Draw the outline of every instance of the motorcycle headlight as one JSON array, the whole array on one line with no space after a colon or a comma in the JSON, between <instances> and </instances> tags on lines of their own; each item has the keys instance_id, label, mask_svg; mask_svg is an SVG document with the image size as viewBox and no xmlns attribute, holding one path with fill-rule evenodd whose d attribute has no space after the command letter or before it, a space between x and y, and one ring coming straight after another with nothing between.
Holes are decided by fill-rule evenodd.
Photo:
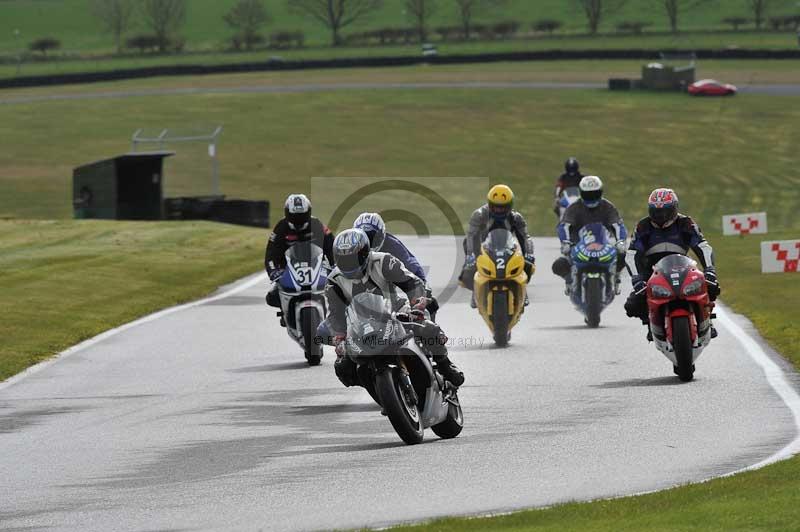
<instances>
[{"instance_id":1,"label":"motorcycle headlight","mask_svg":"<svg viewBox=\"0 0 800 532\"><path fill-rule=\"evenodd\" d=\"M672 291L659 285L651 285L651 291L654 297L659 298L670 298L674 295Z\"/></svg>"},{"instance_id":2,"label":"motorcycle headlight","mask_svg":"<svg viewBox=\"0 0 800 532\"><path fill-rule=\"evenodd\" d=\"M696 280L686 285L683 289L683 294L686 296L691 296L699 294L702 290L703 282L701 279L696 279Z\"/></svg>"}]
</instances>

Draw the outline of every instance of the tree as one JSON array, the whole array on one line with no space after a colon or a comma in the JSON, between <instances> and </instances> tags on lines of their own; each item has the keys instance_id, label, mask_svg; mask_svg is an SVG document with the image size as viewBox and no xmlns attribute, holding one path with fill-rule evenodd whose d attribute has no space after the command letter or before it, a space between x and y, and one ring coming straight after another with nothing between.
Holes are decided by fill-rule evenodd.
<instances>
[{"instance_id":1,"label":"tree","mask_svg":"<svg viewBox=\"0 0 800 532\"><path fill-rule=\"evenodd\" d=\"M756 28L760 29L767 16L770 8L774 2L771 0L747 0L747 3L753 16Z\"/></svg>"},{"instance_id":2,"label":"tree","mask_svg":"<svg viewBox=\"0 0 800 532\"><path fill-rule=\"evenodd\" d=\"M91 5L92 14L101 22L107 32L113 35L116 45L117 53L121 53L123 48L123 35L129 29L135 6L133 0L92 0Z\"/></svg>"},{"instance_id":3,"label":"tree","mask_svg":"<svg viewBox=\"0 0 800 532\"><path fill-rule=\"evenodd\" d=\"M601 21L606 17L616 12L626 4L628 0L572 0L579 10L586 16L589 33L593 35L597 33Z\"/></svg>"},{"instance_id":4,"label":"tree","mask_svg":"<svg viewBox=\"0 0 800 532\"><path fill-rule=\"evenodd\" d=\"M498 7L504 4L506 0L454 0L461 21L462 31L465 39L470 40L472 29L474 29L472 24L474 17L478 16L494 7Z\"/></svg>"},{"instance_id":5,"label":"tree","mask_svg":"<svg viewBox=\"0 0 800 532\"><path fill-rule=\"evenodd\" d=\"M332 36L332 44L337 47L342 41L340 31L345 27L365 17L382 6L382 0L287 0L287 4L291 10L304 14L314 19L330 29Z\"/></svg>"},{"instance_id":6,"label":"tree","mask_svg":"<svg viewBox=\"0 0 800 532\"><path fill-rule=\"evenodd\" d=\"M264 39L259 34L259 29L269 22L270 18L261 0L240 0L227 14L223 16L223 20L232 28L238 31L237 37L240 38L244 45L246 50L251 50L251 47Z\"/></svg>"},{"instance_id":7,"label":"tree","mask_svg":"<svg viewBox=\"0 0 800 532\"><path fill-rule=\"evenodd\" d=\"M186 12L186 0L141 0L141 5L144 18L146 23L154 33L158 40L158 48L159 52L165 52L170 42L170 35L174 32L185 22Z\"/></svg>"},{"instance_id":8,"label":"tree","mask_svg":"<svg viewBox=\"0 0 800 532\"><path fill-rule=\"evenodd\" d=\"M46 37L45 38L41 38L34 41L29 45L29 50L34 51L40 52L46 57L48 50L54 50L60 48L61 44L59 40L54 38Z\"/></svg>"},{"instance_id":9,"label":"tree","mask_svg":"<svg viewBox=\"0 0 800 532\"><path fill-rule=\"evenodd\" d=\"M677 33L679 18L681 14L696 8L703 4L709 3L710 0L652 0L653 3L663 7L669 21L672 33Z\"/></svg>"},{"instance_id":10,"label":"tree","mask_svg":"<svg viewBox=\"0 0 800 532\"><path fill-rule=\"evenodd\" d=\"M427 20L436 12L436 0L404 0L404 6L408 16L414 21L420 42L425 42L427 39Z\"/></svg>"}]
</instances>

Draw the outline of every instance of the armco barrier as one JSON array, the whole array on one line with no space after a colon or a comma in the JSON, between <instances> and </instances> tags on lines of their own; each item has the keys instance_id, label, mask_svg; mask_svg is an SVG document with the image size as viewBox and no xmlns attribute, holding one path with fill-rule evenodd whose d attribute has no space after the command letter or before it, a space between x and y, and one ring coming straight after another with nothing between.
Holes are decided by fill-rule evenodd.
<instances>
[{"instance_id":1,"label":"armco barrier","mask_svg":"<svg viewBox=\"0 0 800 532\"><path fill-rule=\"evenodd\" d=\"M289 70L384 67L426 64L459 64L527 61L541 61L603 59L626 59L653 60L659 58L659 52L653 50L633 49L611 50L558 50L456 55L441 55L434 57L410 56L345 58L293 61L269 61L216 65L175 65L93 72L59 74L47 76L25 76L0 79L0 89L101 82L153 77L237 73ZM709 49L693 50L668 49L659 51L666 54L679 54L694 53L698 59L800 59L800 50L736 49Z\"/></svg>"}]
</instances>

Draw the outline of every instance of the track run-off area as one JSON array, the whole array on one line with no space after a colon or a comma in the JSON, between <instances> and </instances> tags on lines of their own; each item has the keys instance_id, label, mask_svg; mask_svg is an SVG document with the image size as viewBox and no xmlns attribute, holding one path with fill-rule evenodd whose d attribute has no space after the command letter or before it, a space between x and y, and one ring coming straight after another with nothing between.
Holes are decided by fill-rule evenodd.
<instances>
[{"instance_id":1,"label":"track run-off area","mask_svg":"<svg viewBox=\"0 0 800 532\"><path fill-rule=\"evenodd\" d=\"M720 333L698 360L695 382L683 384L672 373L671 364L645 340L645 329L624 315L622 295L604 313L601 329L589 330L563 293L563 282L548 270L559 249L555 238L536 238L539 269L529 289L531 302L506 349L494 348L489 331L461 288L444 305L438 319L450 338L451 356L468 378L460 392L465 418L465 430L455 440L441 441L429 430L422 445L405 446L362 388L344 388L334 375L330 348L319 367L309 368L263 298L268 282L258 275L225 288L213 297L157 313L92 339L0 385L0 529L99 530L230 529L305 530L385 525L446 515L478 514L644 492L727 474L787 456L798 450L798 376L760 341L746 320L721 307L717 323ZM435 293L451 283L457 243L450 236L406 239L429 269Z\"/></svg>"}]
</instances>

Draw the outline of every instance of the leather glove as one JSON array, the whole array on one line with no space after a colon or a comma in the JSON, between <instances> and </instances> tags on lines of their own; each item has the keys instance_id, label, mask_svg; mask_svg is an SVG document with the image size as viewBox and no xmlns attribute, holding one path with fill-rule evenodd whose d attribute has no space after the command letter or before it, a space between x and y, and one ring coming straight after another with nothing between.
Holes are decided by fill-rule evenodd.
<instances>
[{"instance_id":1,"label":"leather glove","mask_svg":"<svg viewBox=\"0 0 800 532\"><path fill-rule=\"evenodd\" d=\"M528 253L524 255L524 259L526 262L531 264L535 264L535 257L532 253Z\"/></svg>"},{"instance_id":2,"label":"leather glove","mask_svg":"<svg viewBox=\"0 0 800 532\"><path fill-rule=\"evenodd\" d=\"M644 280L641 275L634 275L632 278L633 290L636 295L643 293L647 289L647 284Z\"/></svg>"},{"instance_id":3,"label":"leather glove","mask_svg":"<svg viewBox=\"0 0 800 532\"><path fill-rule=\"evenodd\" d=\"M721 289L717 278L715 269L713 267L709 267L704 270L708 293L711 300L715 300L721 293Z\"/></svg>"},{"instance_id":4,"label":"leather glove","mask_svg":"<svg viewBox=\"0 0 800 532\"><path fill-rule=\"evenodd\" d=\"M283 269L276 269L269 273L269 276L270 280L274 282L278 280L283 274L285 270Z\"/></svg>"},{"instance_id":5,"label":"leather glove","mask_svg":"<svg viewBox=\"0 0 800 532\"><path fill-rule=\"evenodd\" d=\"M627 251L627 248L626 243L624 240L620 240L616 242L615 246L618 254L621 255L625 255Z\"/></svg>"},{"instance_id":6,"label":"leather glove","mask_svg":"<svg viewBox=\"0 0 800 532\"><path fill-rule=\"evenodd\" d=\"M474 268L476 264L476 257L474 253L469 253L465 258L465 268Z\"/></svg>"},{"instance_id":7,"label":"leather glove","mask_svg":"<svg viewBox=\"0 0 800 532\"><path fill-rule=\"evenodd\" d=\"M570 241L566 240L561 242L561 254L567 256L569 256L571 252L572 244Z\"/></svg>"}]
</instances>

